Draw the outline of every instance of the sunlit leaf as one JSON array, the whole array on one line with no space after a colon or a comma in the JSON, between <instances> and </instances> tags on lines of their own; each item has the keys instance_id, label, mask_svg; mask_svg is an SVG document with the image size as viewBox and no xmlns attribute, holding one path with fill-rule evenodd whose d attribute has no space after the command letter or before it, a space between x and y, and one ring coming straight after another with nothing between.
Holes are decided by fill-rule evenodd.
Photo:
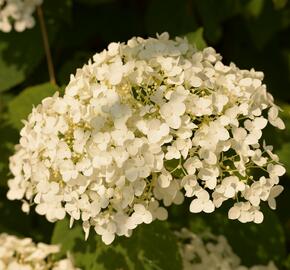
<instances>
[{"instance_id":1,"label":"sunlit leaf","mask_svg":"<svg viewBox=\"0 0 290 270\"><path fill-rule=\"evenodd\" d=\"M58 87L49 83L44 84L35 86L28 88L23 91L8 104L8 113L9 123L14 127L19 129L24 125L21 121L25 119L29 114L32 110L33 106L37 106L41 101L44 97L52 96L56 91L60 91Z\"/></svg>"},{"instance_id":2,"label":"sunlit leaf","mask_svg":"<svg viewBox=\"0 0 290 270\"><path fill-rule=\"evenodd\" d=\"M193 44L200 50L206 47L207 45L204 39L203 34L203 28L200 28L195 31L196 32L191 32L186 35L187 38L190 43Z\"/></svg>"}]
</instances>

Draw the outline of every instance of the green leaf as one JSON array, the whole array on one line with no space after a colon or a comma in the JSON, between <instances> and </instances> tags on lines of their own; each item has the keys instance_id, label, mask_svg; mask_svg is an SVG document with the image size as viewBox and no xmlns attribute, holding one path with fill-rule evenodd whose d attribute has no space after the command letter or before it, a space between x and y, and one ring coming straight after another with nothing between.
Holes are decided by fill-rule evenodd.
<instances>
[{"instance_id":1,"label":"green leaf","mask_svg":"<svg viewBox=\"0 0 290 270\"><path fill-rule=\"evenodd\" d=\"M207 46L207 45L203 37L203 28L201 27L202 28L198 28L195 32L191 32L186 35L187 38L190 43L195 45L197 48L197 49L201 50Z\"/></svg>"},{"instance_id":2,"label":"green leaf","mask_svg":"<svg viewBox=\"0 0 290 270\"><path fill-rule=\"evenodd\" d=\"M37 106L41 101L44 97L52 96L55 92L59 90L58 86L53 85L49 83L43 84L27 88L23 91L16 97L10 102L8 104L8 116L10 124L15 128L20 129L23 125L21 121L27 118L27 117L32 110L33 106Z\"/></svg>"},{"instance_id":3,"label":"green leaf","mask_svg":"<svg viewBox=\"0 0 290 270\"><path fill-rule=\"evenodd\" d=\"M217 235L221 234L225 236L232 247L234 252L241 258L243 264L249 266L260 264L268 264L268 262L272 260L279 266L286 256L285 243L285 237L283 229L275 213L267 208L262 210L265 217L263 223L259 224L249 223L244 224L238 221L229 220L225 211L224 206L223 209L219 209L210 215L204 214L195 215L192 219L191 224L192 230L197 234L207 229Z\"/></svg>"},{"instance_id":4,"label":"green leaf","mask_svg":"<svg viewBox=\"0 0 290 270\"><path fill-rule=\"evenodd\" d=\"M276 34L290 26L290 21L289 10L285 9L278 8L274 6L272 1L258 0L251 0L245 8L243 14L246 21L247 28L251 35L252 40L257 49L261 50L266 46L268 42L272 40Z\"/></svg>"},{"instance_id":5,"label":"green leaf","mask_svg":"<svg viewBox=\"0 0 290 270\"><path fill-rule=\"evenodd\" d=\"M250 15L254 17L258 17L261 13L263 9L264 1L265 0L253 0L249 1L247 5L245 7L247 11Z\"/></svg>"},{"instance_id":6,"label":"green leaf","mask_svg":"<svg viewBox=\"0 0 290 270\"><path fill-rule=\"evenodd\" d=\"M13 87L24 81L32 72L40 62L44 55L42 39L37 18L35 28L20 33L13 31L10 33L4 33L0 31L0 91L3 91ZM52 43L62 23L67 22L68 14L70 10L70 0L61 1L57 0L52 0L48 1L44 1L43 8L50 42Z\"/></svg>"},{"instance_id":7,"label":"green leaf","mask_svg":"<svg viewBox=\"0 0 290 270\"><path fill-rule=\"evenodd\" d=\"M281 9L285 7L287 5L288 1L289 0L272 0L274 5L275 9Z\"/></svg>"},{"instance_id":8,"label":"green leaf","mask_svg":"<svg viewBox=\"0 0 290 270\"><path fill-rule=\"evenodd\" d=\"M43 55L43 51L41 50L42 44L41 38L38 31L39 31L38 27L34 28L36 29L28 30L22 33L17 33L13 32L8 34L0 32L0 91L6 90L20 83L25 79L27 75L31 73L40 60Z\"/></svg>"},{"instance_id":9,"label":"green leaf","mask_svg":"<svg viewBox=\"0 0 290 270\"><path fill-rule=\"evenodd\" d=\"M77 224L71 229L69 229L69 223L66 219L56 224L52 239L52 244L62 244L62 250L60 256L64 256L68 250L74 256L76 265L84 270L115 270L119 269L134 270L164 270L177 270L181 269L181 260L174 234L170 231L166 222L162 222L156 221L149 225L143 225L134 230L133 234L130 238L120 237L116 239L111 245L107 246L103 244L99 236L97 236L93 230L87 242L84 239L84 235L81 226Z\"/></svg>"},{"instance_id":10,"label":"green leaf","mask_svg":"<svg viewBox=\"0 0 290 270\"><path fill-rule=\"evenodd\" d=\"M198 12L197 16L202 22L202 26L204 27L206 39L215 44L222 36L222 23L226 20L232 17L240 12L240 6L239 1L225 0L221 1L209 0L206 1L202 0L196 0L196 9Z\"/></svg>"}]
</instances>

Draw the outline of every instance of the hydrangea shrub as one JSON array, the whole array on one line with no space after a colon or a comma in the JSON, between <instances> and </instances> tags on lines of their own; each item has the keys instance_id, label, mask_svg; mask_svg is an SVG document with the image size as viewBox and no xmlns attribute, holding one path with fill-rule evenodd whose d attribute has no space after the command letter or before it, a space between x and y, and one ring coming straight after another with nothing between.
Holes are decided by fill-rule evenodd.
<instances>
[{"instance_id":1,"label":"hydrangea shrub","mask_svg":"<svg viewBox=\"0 0 290 270\"><path fill-rule=\"evenodd\" d=\"M278 179L286 172L273 150L262 138L262 131L268 123L280 129L286 127L278 115L279 109L263 83L263 73L253 70L242 70L232 63L227 65L222 62L222 58L211 46L199 51L184 38L169 39L167 32L154 38L133 38L125 43L111 43L106 50L97 54L71 77L63 96L56 95L44 99L32 112L24 123L16 153L10 159L10 168L13 176L8 183L9 187L8 198L12 200L22 200L22 211L29 212L31 206L36 205L35 211L52 222L64 219L68 214L72 227L74 220L80 220L87 238L92 226L106 244L110 244L116 236L130 236L133 230L142 223L149 224L155 219L166 220L168 216L167 209L171 204L182 204L185 196L191 198L189 210L193 214L202 212L211 213L229 199L232 205L228 213L228 218L246 222L262 223L264 217L259 204L265 200L272 209L276 208L275 198L283 191ZM257 177L257 170L263 175Z\"/></svg>"}]
</instances>

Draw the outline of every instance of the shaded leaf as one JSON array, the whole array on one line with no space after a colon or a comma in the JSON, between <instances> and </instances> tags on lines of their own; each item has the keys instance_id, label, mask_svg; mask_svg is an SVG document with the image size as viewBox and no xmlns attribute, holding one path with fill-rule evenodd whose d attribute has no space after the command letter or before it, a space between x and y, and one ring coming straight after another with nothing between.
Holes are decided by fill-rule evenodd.
<instances>
[{"instance_id":1,"label":"shaded leaf","mask_svg":"<svg viewBox=\"0 0 290 270\"><path fill-rule=\"evenodd\" d=\"M244 12L247 26L254 44L259 50L263 49L268 42L280 31L287 28L290 24L290 11L287 9L278 9L274 7L272 1L258 0L251 0L246 8ZM268 19L271 18L271 20Z\"/></svg>"},{"instance_id":2,"label":"shaded leaf","mask_svg":"<svg viewBox=\"0 0 290 270\"><path fill-rule=\"evenodd\" d=\"M3 91L15 86L24 81L27 76L31 73L40 62L44 55L41 33L39 27L39 25L36 18L36 24L34 28L20 33L13 31L10 33L4 33L0 31L0 91ZM71 4L70 0L59 1L57 0L51 0L49 1L44 1L43 8L48 31L49 39L52 43L55 38L61 24L68 21L69 16L68 15Z\"/></svg>"},{"instance_id":3,"label":"shaded leaf","mask_svg":"<svg viewBox=\"0 0 290 270\"><path fill-rule=\"evenodd\" d=\"M245 7L245 8L250 15L254 17L258 17L262 12L264 4L264 0L250 0L246 6Z\"/></svg>"},{"instance_id":4,"label":"shaded leaf","mask_svg":"<svg viewBox=\"0 0 290 270\"><path fill-rule=\"evenodd\" d=\"M200 0L196 0L196 7L198 11L199 16L205 31L204 32L206 39L214 43L215 43L221 38L222 34L222 23L226 20L239 13L240 11L240 6L239 1L223 0L224 1L206 0L208 1Z\"/></svg>"},{"instance_id":5,"label":"shaded leaf","mask_svg":"<svg viewBox=\"0 0 290 270\"><path fill-rule=\"evenodd\" d=\"M171 270L176 270L181 269L181 261L176 241L174 234L170 231L166 222L160 222L156 221L149 225L140 226L135 230L130 238L120 237L116 239L111 245L107 246L103 244L99 236L92 231L88 240L84 242L84 235L81 226L77 224L71 229L68 229L69 223L66 219L56 224L52 239L52 244L62 244L62 252L60 256L66 255L66 251L70 251L74 255L75 261L77 266L81 267L85 270L104 270L108 269L113 270L117 269L132 270L138 269L139 270L158 270L162 269Z\"/></svg>"},{"instance_id":6,"label":"shaded leaf","mask_svg":"<svg viewBox=\"0 0 290 270\"><path fill-rule=\"evenodd\" d=\"M221 234L225 236L235 252L241 259L243 264L250 266L258 264L268 264L268 262L272 260L279 266L286 256L285 241L285 236L281 225L274 212L266 208L263 211L265 217L263 223L259 224L249 223L244 224L238 221L228 219L224 206L223 209L219 209L210 215L202 214L196 215L192 218L191 225L192 230L196 233L202 232L206 229L218 235Z\"/></svg>"},{"instance_id":7,"label":"shaded leaf","mask_svg":"<svg viewBox=\"0 0 290 270\"><path fill-rule=\"evenodd\" d=\"M288 1L289 0L272 0L274 5L275 9L281 9L285 7L287 5Z\"/></svg>"}]
</instances>

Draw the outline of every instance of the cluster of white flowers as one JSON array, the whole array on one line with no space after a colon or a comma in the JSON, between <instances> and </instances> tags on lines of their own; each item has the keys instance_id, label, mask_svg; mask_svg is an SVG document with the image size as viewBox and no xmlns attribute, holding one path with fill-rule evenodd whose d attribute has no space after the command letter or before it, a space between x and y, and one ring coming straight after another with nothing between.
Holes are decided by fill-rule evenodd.
<instances>
[{"instance_id":1,"label":"cluster of white flowers","mask_svg":"<svg viewBox=\"0 0 290 270\"><path fill-rule=\"evenodd\" d=\"M182 229L180 232L176 232L179 242L179 247L182 260L183 264L183 270L206 270L204 269L216 270L278 270L278 269L273 262L269 262L267 266L259 265L248 267L241 265L241 261L239 257L234 253L231 247L224 236L215 236L209 233L203 234L202 236L198 236L186 229Z\"/></svg>"},{"instance_id":2,"label":"cluster of white flowers","mask_svg":"<svg viewBox=\"0 0 290 270\"><path fill-rule=\"evenodd\" d=\"M6 32L10 32L14 28L17 32L21 32L28 28L33 28L35 24L35 20L32 15L38 5L41 5L43 0L0 0L0 31Z\"/></svg>"},{"instance_id":3,"label":"cluster of white flowers","mask_svg":"<svg viewBox=\"0 0 290 270\"><path fill-rule=\"evenodd\" d=\"M36 212L47 217L48 221L62 220L68 213L72 224L74 220L81 220L87 238L91 225L108 245L118 235L130 236L132 230L142 223L149 223L156 219L165 220L167 216L166 206L183 203L184 197L192 197L190 208L191 213L212 212L227 200L232 199L234 203L229 212L229 218L247 222L262 223L263 215L260 211L260 201L267 201L272 209L276 208L275 199L283 189L278 183L285 170L279 163L278 158L272 151L272 147L260 142L262 131L268 122L283 130L284 125L278 114L278 108L262 83L263 73L238 69L234 64L224 65L219 56L212 47L199 51L182 38L171 40L166 32L154 39L133 38L126 43L111 43L107 50L95 55L91 61L72 75L63 97L56 95L45 99L33 110L21 131L21 138L15 154L10 160L10 167L14 177L8 181L9 189L8 198L22 200L24 211L28 212L31 205L36 203ZM256 171L260 171L263 176L256 177Z\"/></svg>"},{"instance_id":4,"label":"cluster of white flowers","mask_svg":"<svg viewBox=\"0 0 290 270\"><path fill-rule=\"evenodd\" d=\"M30 238L23 238L23 239L3 233L0 236L0 270L81 270L74 267L72 260L68 257L59 261L53 260L52 256L60 251L60 247L57 245L50 245L42 243L35 244Z\"/></svg>"}]
</instances>

